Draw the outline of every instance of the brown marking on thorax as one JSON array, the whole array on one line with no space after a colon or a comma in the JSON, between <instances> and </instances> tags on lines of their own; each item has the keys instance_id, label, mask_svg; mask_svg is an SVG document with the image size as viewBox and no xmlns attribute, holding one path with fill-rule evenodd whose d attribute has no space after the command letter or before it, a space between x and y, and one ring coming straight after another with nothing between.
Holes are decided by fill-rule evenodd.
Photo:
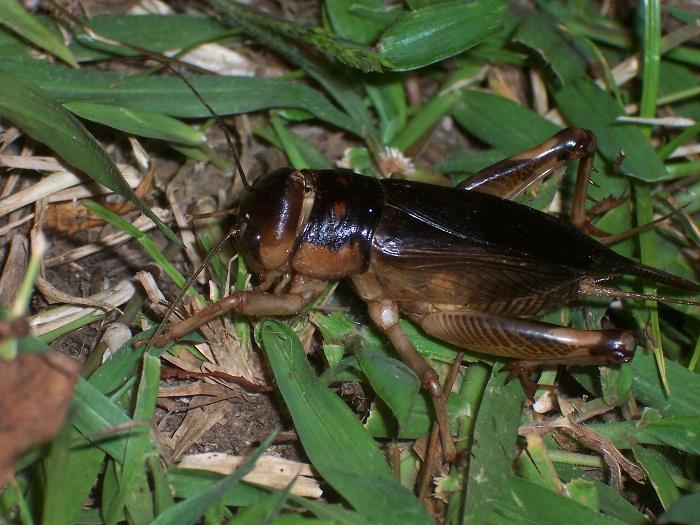
<instances>
[{"instance_id":1,"label":"brown marking on thorax","mask_svg":"<svg viewBox=\"0 0 700 525\"><path fill-rule=\"evenodd\" d=\"M291 260L291 265L294 271L318 279L331 280L340 278L344 276L360 273L364 271L364 261L362 249L357 243L351 242L336 250L323 245L305 242L299 245Z\"/></svg>"}]
</instances>

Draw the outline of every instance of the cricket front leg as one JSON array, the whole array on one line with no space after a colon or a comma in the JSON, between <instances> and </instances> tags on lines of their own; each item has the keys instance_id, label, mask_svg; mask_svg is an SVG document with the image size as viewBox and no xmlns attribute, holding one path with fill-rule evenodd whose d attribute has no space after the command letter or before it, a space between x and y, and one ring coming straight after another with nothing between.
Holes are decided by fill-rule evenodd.
<instances>
[{"instance_id":1,"label":"cricket front leg","mask_svg":"<svg viewBox=\"0 0 700 525\"><path fill-rule=\"evenodd\" d=\"M455 461L457 453L450 431L446 405L447 401L447 396L441 387L437 373L432 367L418 352L399 325L399 309L396 303L392 301L373 301L368 303L368 311L372 320L379 329L387 335L400 357L414 372L418 376L422 388L430 393L433 403L440 435L444 458L447 462L451 463Z\"/></svg>"},{"instance_id":2,"label":"cricket front leg","mask_svg":"<svg viewBox=\"0 0 700 525\"><path fill-rule=\"evenodd\" d=\"M205 324L231 312L243 315L266 316L274 316L291 315L301 312L307 302L301 294L288 294L278 295L256 292L236 292L210 305L188 318L174 324L166 333L155 338L154 346L161 347L171 341L176 341Z\"/></svg>"},{"instance_id":3,"label":"cricket front leg","mask_svg":"<svg viewBox=\"0 0 700 525\"><path fill-rule=\"evenodd\" d=\"M160 348L171 341L175 341L203 325L228 313L253 316L282 316L300 314L306 306L321 294L326 285L324 281L295 276L290 284L288 293L277 294L254 291L236 292L208 306L194 315L173 325L167 333L154 337L153 344Z\"/></svg>"}]
</instances>

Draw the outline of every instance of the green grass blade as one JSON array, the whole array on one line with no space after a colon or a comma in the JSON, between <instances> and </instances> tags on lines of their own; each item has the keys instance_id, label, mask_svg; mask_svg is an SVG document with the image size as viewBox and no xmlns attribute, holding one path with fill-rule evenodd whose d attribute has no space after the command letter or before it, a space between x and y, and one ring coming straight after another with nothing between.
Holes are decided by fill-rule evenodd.
<instances>
[{"instance_id":1,"label":"green grass blade","mask_svg":"<svg viewBox=\"0 0 700 525\"><path fill-rule=\"evenodd\" d=\"M507 374L501 372L502 366L495 366L485 390L477 417L474 434L474 444L471 450L468 481L465 488L466 494L462 520L463 524L477 525L488 523L493 513L501 504L501 498L506 490L511 474L522 404L524 397L522 387L517 381L505 382Z\"/></svg>"},{"instance_id":2,"label":"green grass blade","mask_svg":"<svg viewBox=\"0 0 700 525\"><path fill-rule=\"evenodd\" d=\"M674 502L670 509L658 518L657 523L661 525L669 524L698 525L698 510L700 507L700 493L696 492L683 496Z\"/></svg>"},{"instance_id":3,"label":"green grass blade","mask_svg":"<svg viewBox=\"0 0 700 525\"><path fill-rule=\"evenodd\" d=\"M20 3L16 0L0 0L0 24L5 25L9 29L39 47L47 51L73 67L78 67L77 61L72 53L54 33L50 31L34 17L28 13Z\"/></svg>"},{"instance_id":4,"label":"green grass blade","mask_svg":"<svg viewBox=\"0 0 700 525\"><path fill-rule=\"evenodd\" d=\"M327 482L361 514L371 522L379 524L400 523L406 524L421 523L432 523L423 505L394 479L382 455L371 438L347 406L337 396L318 380L308 363L298 338L289 328L277 321L266 321L261 328L262 345L272 368L277 384L293 418L297 433L311 462Z\"/></svg>"},{"instance_id":5,"label":"green grass blade","mask_svg":"<svg viewBox=\"0 0 700 525\"><path fill-rule=\"evenodd\" d=\"M661 8L659 0L644 0L643 4L644 26L644 47L642 53L643 60L642 73L642 89L639 113L640 117L654 117L656 113L656 103L658 97L661 32ZM662 346L657 302L652 301L646 301L646 305L649 310L649 316L653 348L662 381L665 389L669 389ZM639 184L635 184L635 197L637 209L637 223L642 226L652 221L654 217L650 187ZM639 238L640 250L640 258L643 263L651 266L655 266L657 244L655 240L656 233L653 229L640 234ZM648 294L655 294L657 290L656 286L650 285L644 285L644 292ZM650 135L650 130L645 128L642 132L647 139Z\"/></svg>"},{"instance_id":6,"label":"green grass blade","mask_svg":"<svg viewBox=\"0 0 700 525\"><path fill-rule=\"evenodd\" d=\"M90 18L88 24L91 30L103 38L120 42L127 42L133 46L159 53L169 52L191 48L201 42L215 41L232 32L213 17L185 14L162 15L158 14L143 14L133 15L112 13L108 15L97 15ZM122 56L139 56L141 52L131 47L108 44L78 31L70 48L81 61L108 59L115 55Z\"/></svg>"},{"instance_id":7,"label":"green grass blade","mask_svg":"<svg viewBox=\"0 0 700 525\"><path fill-rule=\"evenodd\" d=\"M88 102L72 102L64 104L64 108L81 117L131 134L192 146L201 146L207 140L204 134L177 120L167 116L156 113L137 111L112 105L96 104Z\"/></svg>"},{"instance_id":8,"label":"green grass blade","mask_svg":"<svg viewBox=\"0 0 700 525\"><path fill-rule=\"evenodd\" d=\"M149 236L136 228L118 215L100 205L95 202L86 201L82 204L94 213L107 221L114 226L135 238L149 255L180 288L185 287L186 279L165 256L160 248L151 240ZM193 288L189 288L187 294L200 300L203 304L207 304L207 300Z\"/></svg>"},{"instance_id":9,"label":"green grass blade","mask_svg":"<svg viewBox=\"0 0 700 525\"><path fill-rule=\"evenodd\" d=\"M644 469L665 510L668 510L675 501L680 497L680 493L673 481L669 467L665 462L661 455L655 451L639 446L633 446L633 449L635 458Z\"/></svg>"},{"instance_id":10,"label":"green grass blade","mask_svg":"<svg viewBox=\"0 0 700 525\"><path fill-rule=\"evenodd\" d=\"M42 523L46 525L72 525L78 521L82 509L94 484L95 480L103 466L105 453L97 447L74 447L73 444L81 437L76 429L69 425L52 442L47 456L44 461L45 489L45 496L42 506Z\"/></svg>"},{"instance_id":11,"label":"green grass blade","mask_svg":"<svg viewBox=\"0 0 700 525\"><path fill-rule=\"evenodd\" d=\"M74 400L75 407L72 418L73 425L85 436L118 462L123 463L129 434L136 432L149 432L145 425L134 427L133 422L117 405L88 382L81 379L76 385ZM112 434L115 428L126 430L118 434Z\"/></svg>"},{"instance_id":12,"label":"green grass blade","mask_svg":"<svg viewBox=\"0 0 700 525\"><path fill-rule=\"evenodd\" d=\"M145 469L145 455L155 449L150 437L150 433L140 433L135 435L130 435L127 441L124 461L120 472L118 492L111 505L105 512L107 523L116 523L127 500L132 494L137 493L138 482ZM156 356L144 355L143 368L137 393L136 404L133 416L134 421L149 421L153 416L158 392L160 376L160 361ZM147 492L140 497L148 497L150 492Z\"/></svg>"},{"instance_id":13,"label":"green grass blade","mask_svg":"<svg viewBox=\"0 0 700 525\"><path fill-rule=\"evenodd\" d=\"M224 13L224 21L235 26L242 26L244 31L271 48L300 66L308 75L325 88L330 95L335 99L345 112L345 123L341 128L349 130L363 137L370 143L376 142L376 134L372 118L363 101L354 90L355 81L351 78L332 74L327 70L317 65L315 61L310 59L294 44L266 28L259 25L259 18L255 15L247 17L247 12L238 8L232 3L222 0L209 0ZM288 104L287 107L296 107Z\"/></svg>"},{"instance_id":14,"label":"green grass blade","mask_svg":"<svg viewBox=\"0 0 700 525\"><path fill-rule=\"evenodd\" d=\"M257 460L273 441L276 434L272 433L260 445L236 471L214 484L209 490L200 493L176 504L163 512L150 525L192 525L198 522L204 515L207 509L218 503L229 492L239 484L243 477L251 471Z\"/></svg>"},{"instance_id":15,"label":"green grass blade","mask_svg":"<svg viewBox=\"0 0 700 525\"><path fill-rule=\"evenodd\" d=\"M588 79L583 79L566 86L554 95L560 110L571 124L595 131L598 141L598 149L609 162L614 163L618 159L620 152L629 152L620 166L621 172L630 177L650 182L662 180L668 175L666 169L647 139L637 127L618 124L616 118L625 115L623 108L619 107L613 98Z\"/></svg>"},{"instance_id":16,"label":"green grass blade","mask_svg":"<svg viewBox=\"0 0 700 525\"><path fill-rule=\"evenodd\" d=\"M109 104L130 109L184 118L210 118L208 110L181 79L170 77L131 77L116 73L87 70L76 71L69 68L36 60L30 61L4 60L1 68L17 76L30 79L61 102L86 101L93 103ZM324 121L354 133L360 132L347 115L335 107L317 90L295 82L276 78L268 78L201 75L188 78L217 114L227 115L273 108L294 108L303 109Z\"/></svg>"},{"instance_id":17,"label":"green grass blade","mask_svg":"<svg viewBox=\"0 0 700 525\"><path fill-rule=\"evenodd\" d=\"M465 90L462 95L461 103L455 107L453 114L459 124L471 134L503 153L507 156L535 146L545 140L558 131L560 127L531 110L503 97L483 92Z\"/></svg>"},{"instance_id":18,"label":"green grass blade","mask_svg":"<svg viewBox=\"0 0 700 525\"><path fill-rule=\"evenodd\" d=\"M47 145L67 162L85 173L97 182L113 190L132 202L147 216L174 242L180 243L177 236L136 196L115 165L99 143L77 119L40 88L33 83L0 70L0 84L4 87L0 99L0 113L16 124L35 139ZM3 68L7 62L2 62Z\"/></svg>"},{"instance_id":19,"label":"green grass blade","mask_svg":"<svg viewBox=\"0 0 700 525\"><path fill-rule=\"evenodd\" d=\"M325 11L336 33L343 38L367 45L372 45L381 32L402 10L385 6L381 0L327 0L324 4ZM367 11L371 12L373 16L367 16Z\"/></svg>"},{"instance_id":20,"label":"green grass blade","mask_svg":"<svg viewBox=\"0 0 700 525\"><path fill-rule=\"evenodd\" d=\"M653 356L646 352L637 352L632 363L634 374L632 390L636 398L647 406L655 408L668 417L700 416L700 375L691 372L686 368L673 361L666 359L665 364L671 395L667 395L660 382L658 373Z\"/></svg>"},{"instance_id":21,"label":"green grass blade","mask_svg":"<svg viewBox=\"0 0 700 525\"><path fill-rule=\"evenodd\" d=\"M545 523L549 525L624 525L622 521L593 511L589 508L562 495L520 478L511 476L507 487L504 487L504 497L495 512L505 519L504 523L516 522L536 524Z\"/></svg>"}]
</instances>

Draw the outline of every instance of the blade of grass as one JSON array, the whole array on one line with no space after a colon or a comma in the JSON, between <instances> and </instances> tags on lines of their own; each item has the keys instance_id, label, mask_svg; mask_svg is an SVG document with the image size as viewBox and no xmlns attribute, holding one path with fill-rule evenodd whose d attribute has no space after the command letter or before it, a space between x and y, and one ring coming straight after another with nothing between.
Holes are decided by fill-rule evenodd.
<instances>
[{"instance_id":1,"label":"blade of grass","mask_svg":"<svg viewBox=\"0 0 700 525\"><path fill-rule=\"evenodd\" d=\"M474 445L472 446L464 508L462 518L462 524L478 525L489 522L493 514L501 505L502 497L507 491L508 482L511 476L522 403L524 399L522 387L517 381L506 382L506 374L502 372L502 365L495 365L481 401L474 431Z\"/></svg>"},{"instance_id":2,"label":"blade of grass","mask_svg":"<svg viewBox=\"0 0 700 525\"><path fill-rule=\"evenodd\" d=\"M277 321L265 321L260 332L263 347L271 366L281 393L291 413L297 433L311 462L328 483L353 505L356 511L373 523L431 523L431 519L419 501L415 498L394 479L388 466L371 438L347 406L332 392L318 380L307 361L302 347L297 337L288 327Z\"/></svg>"},{"instance_id":3,"label":"blade of grass","mask_svg":"<svg viewBox=\"0 0 700 525\"><path fill-rule=\"evenodd\" d=\"M150 525L194 525L205 514L206 510L216 504L240 483L243 477L251 471L257 460L272 443L277 433L273 433L267 437L245 462L230 475L217 482L208 490L191 497L172 506L158 516Z\"/></svg>"},{"instance_id":4,"label":"blade of grass","mask_svg":"<svg viewBox=\"0 0 700 525\"><path fill-rule=\"evenodd\" d=\"M661 36L661 8L659 0L644 0L642 4L644 20L643 48L642 52L643 62L642 88L639 113L640 117L652 117L656 115L656 101L658 97L659 71ZM670 394L665 366L659 322L658 309L656 302L646 301L650 319L653 350L664 388ZM635 184L635 198L637 209L637 224L642 225L653 221L653 210L650 187L640 184ZM655 241L656 231L654 229L641 233L639 237L641 262L654 267L656 256L656 245ZM655 286L645 284L644 293L655 295L657 290ZM641 130L647 139L650 135L649 128Z\"/></svg>"},{"instance_id":5,"label":"blade of grass","mask_svg":"<svg viewBox=\"0 0 700 525\"><path fill-rule=\"evenodd\" d=\"M351 130L364 138L372 148L378 143L372 118L364 103L354 90L355 83L352 78L333 75L310 59L295 45L257 24L255 17L247 17L246 12L239 9L234 4L221 0L210 0L224 14L224 23L240 26L250 35L300 66L308 75L326 89L329 93L345 111L345 129Z\"/></svg>"},{"instance_id":6,"label":"blade of grass","mask_svg":"<svg viewBox=\"0 0 700 525\"><path fill-rule=\"evenodd\" d=\"M180 79L171 77L131 77L116 73L90 70L73 70L69 68L36 60L24 61L7 59L2 61L2 69L25 79L30 79L60 102L87 101L94 103L111 104L129 109L185 118L209 118L210 114L197 98ZM359 135L360 130L346 114L335 107L318 91L298 83L278 78L266 78L201 75L188 78L218 115L227 115L273 108L295 108L304 109L324 121Z\"/></svg>"},{"instance_id":7,"label":"blade of grass","mask_svg":"<svg viewBox=\"0 0 700 525\"><path fill-rule=\"evenodd\" d=\"M700 508L700 493L694 493L685 495L674 502L670 509L658 518L657 523L661 525L670 524L693 525L697 525L698 508Z\"/></svg>"},{"instance_id":8,"label":"blade of grass","mask_svg":"<svg viewBox=\"0 0 700 525\"><path fill-rule=\"evenodd\" d=\"M145 466L145 455L156 448L150 438L150 433L144 433L129 436L125 446L126 448L124 462L120 469L118 493L112 501L110 507L105 510L105 522L109 524L116 523L127 500L131 494L136 493L140 474L142 474ZM160 362L158 358L148 354L144 356L143 367L137 394L135 410L132 417L136 421L148 421L153 418L158 392L160 376ZM141 497L148 496L148 492Z\"/></svg>"},{"instance_id":9,"label":"blade of grass","mask_svg":"<svg viewBox=\"0 0 700 525\"><path fill-rule=\"evenodd\" d=\"M666 417L677 416L675 417L700 416L700 375L691 372L686 368L673 361L666 359L665 365L668 381L672 395L667 395L660 381L654 358L646 352L637 352L632 362L632 367L634 372L632 390L636 398L645 405L657 409Z\"/></svg>"},{"instance_id":10,"label":"blade of grass","mask_svg":"<svg viewBox=\"0 0 700 525\"><path fill-rule=\"evenodd\" d=\"M161 114L148 112L137 111L112 105L96 104L88 102L71 102L63 105L68 110L81 117L131 134L193 146L201 146L207 140L204 134L177 120Z\"/></svg>"},{"instance_id":11,"label":"blade of grass","mask_svg":"<svg viewBox=\"0 0 700 525\"><path fill-rule=\"evenodd\" d=\"M77 61L71 52L56 35L55 33L49 30L33 16L29 14L17 0L0 0L0 23L29 41L57 57L73 67L78 67Z\"/></svg>"},{"instance_id":12,"label":"blade of grass","mask_svg":"<svg viewBox=\"0 0 700 525\"><path fill-rule=\"evenodd\" d=\"M154 242L149 238L147 234L141 231L119 216L95 202L86 201L82 204L89 210L131 236L138 241L149 255L180 288L184 287L186 280L170 261L164 257L162 250L156 246ZM188 288L187 293L189 296L197 298L203 304L207 304L207 300L193 288Z\"/></svg>"},{"instance_id":13,"label":"blade of grass","mask_svg":"<svg viewBox=\"0 0 700 525\"><path fill-rule=\"evenodd\" d=\"M3 95L0 99L0 113L12 121L38 141L44 143L70 164L88 175L97 182L113 190L132 202L161 229L166 236L174 242L179 243L179 239L135 194L100 144L77 119L40 88L33 83L0 70L0 83L3 87ZM3 68L7 65L6 61L2 63Z\"/></svg>"},{"instance_id":14,"label":"blade of grass","mask_svg":"<svg viewBox=\"0 0 700 525\"><path fill-rule=\"evenodd\" d=\"M624 525L622 521L596 512L562 495L520 478L511 476L507 487L504 487L504 497L495 512L505 521L493 523L545 523L553 525Z\"/></svg>"},{"instance_id":15,"label":"blade of grass","mask_svg":"<svg viewBox=\"0 0 700 525\"><path fill-rule=\"evenodd\" d=\"M634 455L636 460L644 469L665 510L668 510L676 500L680 497L680 493L672 478L668 467L660 455L656 451L650 450L640 446L633 446Z\"/></svg>"},{"instance_id":16,"label":"blade of grass","mask_svg":"<svg viewBox=\"0 0 700 525\"><path fill-rule=\"evenodd\" d=\"M499 32L502 26L502 19L505 13L507 2L500 0L485 0L465 3L460 0L454 0L427 4L402 15L381 35L378 45L380 56L390 64L391 69L398 71L405 71L423 67L458 54L482 42L490 36Z\"/></svg>"},{"instance_id":17,"label":"blade of grass","mask_svg":"<svg viewBox=\"0 0 700 525\"><path fill-rule=\"evenodd\" d=\"M52 442L47 456L44 461L45 489L42 505L42 524L49 525L72 525L78 521L82 510L97 477L103 466L105 453L97 447L73 447L74 443L79 440L80 434L72 425L67 425L61 433Z\"/></svg>"},{"instance_id":18,"label":"blade of grass","mask_svg":"<svg viewBox=\"0 0 700 525\"><path fill-rule=\"evenodd\" d=\"M141 14L135 15L112 13L108 15L97 15L89 18L89 27L96 34L111 41L128 42L132 47L111 45L97 40L86 34L76 30L75 38L70 47L80 61L110 58L114 55L123 56L137 56L141 54L135 47L161 53L191 48L201 42L213 42L233 33L213 17L193 14Z\"/></svg>"}]
</instances>

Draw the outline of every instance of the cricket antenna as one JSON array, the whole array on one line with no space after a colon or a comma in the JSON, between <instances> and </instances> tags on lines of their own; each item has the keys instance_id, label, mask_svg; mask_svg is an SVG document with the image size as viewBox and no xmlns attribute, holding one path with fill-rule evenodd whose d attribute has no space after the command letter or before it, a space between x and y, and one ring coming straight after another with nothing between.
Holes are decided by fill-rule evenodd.
<instances>
[{"instance_id":1,"label":"cricket antenna","mask_svg":"<svg viewBox=\"0 0 700 525\"><path fill-rule=\"evenodd\" d=\"M171 65L172 59L144 48L119 40L114 40L103 37L93 31L91 27L72 14L71 12L55 0L48 1L74 24L85 32L89 36L97 41L109 44L123 46L135 50L152 58L177 76L188 86L198 99L209 112L224 132L226 140L234 158L237 170L239 174L245 190L250 189L250 185L247 180L237 151L234 146L228 130L220 116L214 112L212 108L201 95L188 79Z\"/></svg>"},{"instance_id":2,"label":"cricket antenna","mask_svg":"<svg viewBox=\"0 0 700 525\"><path fill-rule=\"evenodd\" d=\"M246 226L245 220L240 220L217 244L207 255L201 264L185 284L178 295L172 302L153 334L148 340L145 351L147 352L153 345L163 346L157 341L169 319L199 275L211 261L221 250L227 242L241 233ZM225 134L226 140L235 161L236 167L245 190L249 190L251 186L247 180L237 151L226 126L222 119L187 78L168 63L163 63L165 67L181 79L189 88L208 111Z\"/></svg>"},{"instance_id":3,"label":"cricket antenna","mask_svg":"<svg viewBox=\"0 0 700 525\"><path fill-rule=\"evenodd\" d=\"M194 283L198 276L230 239L235 238L245 227L245 223L239 223L230 230L224 238L220 240L214 248L210 251L197 269L184 285L177 297L173 300L158 326L147 342L145 352L146 352L157 343L157 340L163 331L165 325L190 288ZM162 346L162 343L155 346Z\"/></svg>"},{"instance_id":4,"label":"cricket antenna","mask_svg":"<svg viewBox=\"0 0 700 525\"><path fill-rule=\"evenodd\" d=\"M179 77L190 89L215 120L217 124L223 131L229 148L232 153L240 178L245 190L250 190L250 185L246 178L239 155L234 145L229 132L223 120L213 109L210 105L193 85L187 77L182 74L169 64L165 64L165 67Z\"/></svg>"}]
</instances>

